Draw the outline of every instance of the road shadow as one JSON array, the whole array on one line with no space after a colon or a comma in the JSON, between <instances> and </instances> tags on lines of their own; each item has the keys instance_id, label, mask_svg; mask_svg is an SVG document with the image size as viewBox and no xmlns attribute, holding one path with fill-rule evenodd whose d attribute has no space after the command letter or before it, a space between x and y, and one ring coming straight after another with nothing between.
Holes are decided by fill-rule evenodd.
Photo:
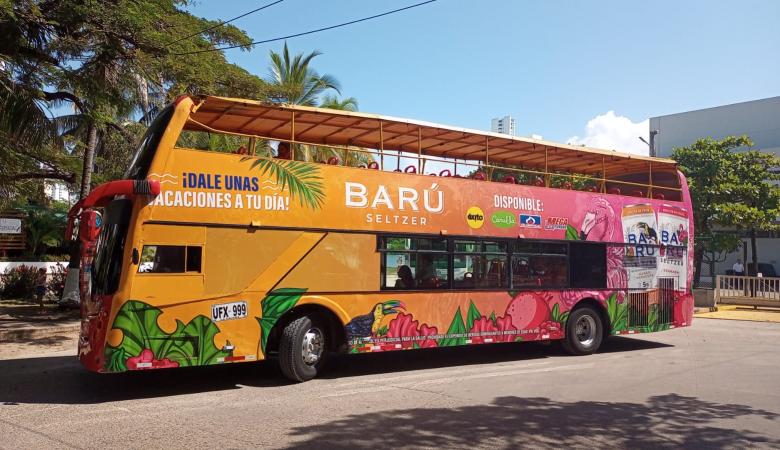
<instances>
[{"instance_id":1,"label":"road shadow","mask_svg":"<svg viewBox=\"0 0 780 450\"><path fill-rule=\"evenodd\" d=\"M310 449L341 448L369 449L390 448L595 448L704 448L708 449L739 448L760 445L775 448L780 446L780 440L750 430L731 428L724 421L732 419L778 421L778 414L742 405L718 403L672 394L650 397L645 403L599 402L590 401L562 402L544 398L498 397L491 404L448 408L419 408L355 414L314 426L303 426L290 429L289 438L301 441L288 448Z\"/></svg>"},{"instance_id":2,"label":"road shadow","mask_svg":"<svg viewBox=\"0 0 780 450\"><path fill-rule=\"evenodd\" d=\"M280 373L274 361L164 370L131 372L116 374L97 374L86 371L75 356L60 356L22 359L0 360L0 374L4 375L0 387L0 405L21 403L60 404L89 404L145 398L155 398L203 392L237 389L242 386L273 387L291 384ZM345 378L365 375L483 364L511 361L533 360L564 355L558 346L534 343L518 344L512 343L354 355L340 355L332 358L321 378ZM669 347L665 344L634 338L614 337L604 342L602 352L616 352Z\"/></svg>"},{"instance_id":3,"label":"road shadow","mask_svg":"<svg viewBox=\"0 0 780 450\"><path fill-rule=\"evenodd\" d=\"M535 342L527 343L508 343L425 349L410 351L397 351L338 356L330 361L327 370L319 378L338 378L385 373L391 373L447 367L486 364L502 362L543 359L553 356L568 356L557 342L546 344ZM603 342L599 353L611 353L671 347L667 344L631 337L613 336Z\"/></svg>"}]
</instances>

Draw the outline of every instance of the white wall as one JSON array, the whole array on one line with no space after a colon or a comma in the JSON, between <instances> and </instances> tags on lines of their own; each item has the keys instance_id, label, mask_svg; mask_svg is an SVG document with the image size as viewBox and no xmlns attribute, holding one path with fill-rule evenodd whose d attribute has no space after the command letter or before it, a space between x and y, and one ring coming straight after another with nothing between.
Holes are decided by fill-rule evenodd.
<instances>
[{"instance_id":1,"label":"white wall","mask_svg":"<svg viewBox=\"0 0 780 450\"><path fill-rule=\"evenodd\" d=\"M67 262L0 262L0 274L4 274L7 269L23 265L37 268L42 267L46 268L48 273L52 273L54 266L60 265L64 268L67 268Z\"/></svg>"},{"instance_id":2,"label":"white wall","mask_svg":"<svg viewBox=\"0 0 780 450\"><path fill-rule=\"evenodd\" d=\"M669 157L674 147L688 146L700 138L711 137L716 140L729 136L748 135L754 143L754 149L780 154L780 97L775 97L662 116L649 118L649 130L660 130L654 139L658 156Z\"/></svg>"}]
</instances>

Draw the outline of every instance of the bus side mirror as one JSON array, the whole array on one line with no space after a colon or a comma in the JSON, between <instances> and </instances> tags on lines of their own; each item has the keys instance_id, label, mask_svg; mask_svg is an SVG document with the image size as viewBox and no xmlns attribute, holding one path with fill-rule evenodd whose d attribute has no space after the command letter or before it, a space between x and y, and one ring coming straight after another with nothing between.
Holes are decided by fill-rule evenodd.
<instances>
[{"instance_id":1,"label":"bus side mirror","mask_svg":"<svg viewBox=\"0 0 780 450\"><path fill-rule=\"evenodd\" d=\"M132 264L137 265L139 262L139 253L137 248L133 248L132 253Z\"/></svg>"}]
</instances>

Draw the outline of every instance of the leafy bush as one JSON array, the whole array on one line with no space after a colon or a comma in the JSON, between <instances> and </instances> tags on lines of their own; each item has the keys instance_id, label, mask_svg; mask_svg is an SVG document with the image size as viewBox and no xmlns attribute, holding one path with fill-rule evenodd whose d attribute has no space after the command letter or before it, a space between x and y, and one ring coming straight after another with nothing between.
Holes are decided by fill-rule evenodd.
<instances>
[{"instance_id":1,"label":"leafy bush","mask_svg":"<svg viewBox=\"0 0 780 450\"><path fill-rule=\"evenodd\" d=\"M2 275L2 288L0 291L0 296L4 298L32 298L34 294L36 275L38 268L24 265L14 267L7 268Z\"/></svg>"},{"instance_id":2,"label":"leafy bush","mask_svg":"<svg viewBox=\"0 0 780 450\"><path fill-rule=\"evenodd\" d=\"M53 265L49 273L47 287L47 292L53 295L57 299L61 299L64 289L67 273L65 266L61 264Z\"/></svg>"}]
</instances>

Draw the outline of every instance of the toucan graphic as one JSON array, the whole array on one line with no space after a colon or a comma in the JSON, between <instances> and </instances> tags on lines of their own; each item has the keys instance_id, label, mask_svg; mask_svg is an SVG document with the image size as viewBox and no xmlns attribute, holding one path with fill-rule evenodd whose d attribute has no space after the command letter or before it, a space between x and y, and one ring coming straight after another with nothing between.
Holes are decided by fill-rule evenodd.
<instances>
[{"instance_id":1,"label":"toucan graphic","mask_svg":"<svg viewBox=\"0 0 780 450\"><path fill-rule=\"evenodd\" d=\"M656 243L658 242L657 238L657 234L655 230L648 225L647 223L643 222L637 222L637 228L642 230L642 234L646 236L648 243Z\"/></svg>"},{"instance_id":2,"label":"toucan graphic","mask_svg":"<svg viewBox=\"0 0 780 450\"><path fill-rule=\"evenodd\" d=\"M367 314L354 317L351 321L346 324L346 330L349 337L353 338L370 337L378 332L382 318L388 315L398 313L397 308L405 309L405 305L401 302L397 300L390 300L382 303L378 303L373 307L372 311Z\"/></svg>"}]
</instances>

